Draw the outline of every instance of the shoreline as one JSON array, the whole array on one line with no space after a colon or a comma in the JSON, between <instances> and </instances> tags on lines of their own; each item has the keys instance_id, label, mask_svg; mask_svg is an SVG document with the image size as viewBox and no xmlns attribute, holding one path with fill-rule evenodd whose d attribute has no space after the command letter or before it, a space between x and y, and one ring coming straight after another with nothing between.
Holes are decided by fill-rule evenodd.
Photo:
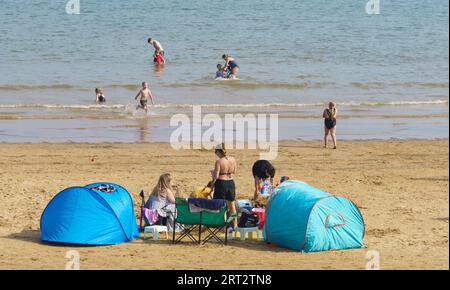
<instances>
[{"instance_id":1,"label":"shoreline","mask_svg":"<svg viewBox=\"0 0 450 290\"><path fill-rule=\"evenodd\" d=\"M96 120L81 119L77 120L13 120L0 122L2 126L0 133L0 143L39 143L43 142L56 143L68 143L72 142L83 143L124 143L169 142L173 134L182 135L182 141L189 143L193 138L193 134L200 136L211 133L212 126L195 127L192 122L195 118L185 116L183 123L175 123L171 126L172 119L145 118L139 119L122 119L114 120L110 119ZM439 118L428 118L408 119L402 118L390 119L358 118L338 119L337 130L337 140L411 140L418 139L422 140L445 139L449 137L448 116ZM214 130L220 130L222 138L232 131L236 142L246 142L255 140L254 129L264 134L259 139L263 141L273 140L288 141L304 140L308 141L323 140L323 120L319 118L304 119L286 118L279 118L264 127L255 127L255 123L266 118L257 116L251 118L245 127L237 127L237 122L232 126L224 122L222 117L219 129L215 125Z\"/></svg>"},{"instance_id":2,"label":"shoreline","mask_svg":"<svg viewBox=\"0 0 450 290\"><path fill-rule=\"evenodd\" d=\"M0 145L143 145L147 144L164 145L170 145L170 142L162 141L158 141L150 142L146 141L142 142L141 141L133 142L116 142L118 141L110 142L78 142L74 141L56 142L10 142L0 141ZM449 141L449 137L444 138L440 138L409 138L405 139L397 138L383 139L379 138L367 139L343 139L341 140L337 139L338 143L348 143L352 142L356 143L369 142L407 142L424 141L422 142L431 141ZM283 144L290 143L304 142L313 143L322 142L322 139L298 139L294 140L279 140L278 144L282 146ZM232 150L250 150L247 148L242 149L229 149ZM186 149L189 150L208 150L203 148L201 149ZM321 148L320 146L316 148Z\"/></svg>"},{"instance_id":3,"label":"shoreline","mask_svg":"<svg viewBox=\"0 0 450 290\"><path fill-rule=\"evenodd\" d=\"M254 240L232 240L228 246L213 244L202 246L186 243L175 246L163 238L157 241L139 239L125 244L101 247L75 247L40 243L39 223L40 215L51 198L64 188L99 181L110 181L124 186L130 193L134 201L136 216L139 203L139 192L142 188L147 196L161 173L169 171L180 185L184 196L194 188L206 184L215 158L212 151L203 149L175 151L166 143L96 144L82 143L0 144L0 175L3 185L0 191L0 269L63 269L67 260L64 253L74 248L80 252L82 269L288 269L364 269L367 262L365 255L368 250L380 251L382 269L448 269L449 256L448 223L449 198L448 139L441 140L387 141L338 141L338 150L323 149L320 141L294 141L280 142L278 158L273 161L278 177L285 175L302 180L313 186L336 195L343 196L355 202L362 214L366 225L366 234L364 241L368 248L303 254L280 248L275 248ZM237 199L248 198L252 195L251 165L259 158L258 150L230 150L239 163L236 177ZM225 258L231 255L233 260Z\"/></svg>"},{"instance_id":4,"label":"shoreline","mask_svg":"<svg viewBox=\"0 0 450 290\"><path fill-rule=\"evenodd\" d=\"M287 104L282 108L263 103L258 105L270 107L252 106L258 104L250 104L240 109L223 104L218 107L195 107L191 104L187 107L178 107L180 103L168 108L152 107L147 115L130 104L112 108L94 105L84 109L26 108L0 109L0 142L13 143L22 143L26 142L37 143L48 141L52 143L73 142L90 142L94 143L113 142L127 143L148 142L169 142L172 133L182 126L183 136L189 136L196 127L195 134L199 134L200 129L193 125L195 120L202 120L201 135L210 128L207 118L213 116L218 119L223 134L235 129L237 141L245 141L251 137L249 129L264 130L276 139L285 141L296 140L321 140L323 136L322 106L308 107L291 107ZM419 139L423 140L448 138L448 106L440 105L426 105L365 107L339 106L337 137L341 140L388 140L392 139L407 140ZM229 117L233 118L233 127L225 121ZM180 116L184 116L182 124L176 119ZM270 126L263 121L269 119ZM247 130L237 124L244 124Z\"/></svg>"}]
</instances>

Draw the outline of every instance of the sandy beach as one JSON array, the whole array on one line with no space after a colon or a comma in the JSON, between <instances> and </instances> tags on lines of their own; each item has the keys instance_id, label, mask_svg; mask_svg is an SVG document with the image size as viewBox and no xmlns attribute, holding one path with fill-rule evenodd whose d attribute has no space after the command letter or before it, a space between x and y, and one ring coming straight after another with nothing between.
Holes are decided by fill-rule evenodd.
<instances>
[{"instance_id":1,"label":"sandy beach","mask_svg":"<svg viewBox=\"0 0 450 290\"><path fill-rule=\"evenodd\" d=\"M167 144L0 144L0 269L65 269L67 251L74 249L80 252L81 269L364 269L367 262L366 255L367 250L376 250L380 253L382 269L449 269L449 197L448 140L425 141L358 141L340 142L338 150L322 149L320 142L281 142L278 158L273 162L277 169L277 176L285 175L302 180L318 188L353 200L361 210L366 224L365 249L311 253L300 253L267 245L263 242L254 240L241 241L233 239L227 247L213 243L202 246L189 243L173 245L164 238L155 241L138 239L132 242L113 246L93 247L74 247L44 244L40 241L39 220L44 207L55 194L66 187L86 184L97 181L110 181L123 185L133 195L136 215L138 214L139 192L143 188L148 195L161 172L171 172L186 194L194 188L207 182L209 171L215 159L213 152L205 150L175 151ZM236 177L238 198L250 198L252 193L251 165L258 157L258 152L251 150L235 151L231 153L237 158L239 167Z\"/></svg>"}]
</instances>

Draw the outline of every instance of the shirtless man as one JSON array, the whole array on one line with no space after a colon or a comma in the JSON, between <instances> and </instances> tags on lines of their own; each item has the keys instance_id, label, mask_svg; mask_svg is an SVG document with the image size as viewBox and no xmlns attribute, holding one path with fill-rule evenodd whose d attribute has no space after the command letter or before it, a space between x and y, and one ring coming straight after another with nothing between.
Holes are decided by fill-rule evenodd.
<instances>
[{"instance_id":1,"label":"shirtless man","mask_svg":"<svg viewBox=\"0 0 450 290\"><path fill-rule=\"evenodd\" d=\"M149 88L149 86L147 82L143 82L142 84L142 88L138 93L135 98L136 101L139 96L140 96L140 103L137 107L136 110L140 108L144 109L147 114L148 112L148 107L147 105L149 98L153 106L154 104L153 97L151 92Z\"/></svg>"},{"instance_id":2,"label":"shirtless man","mask_svg":"<svg viewBox=\"0 0 450 290\"><path fill-rule=\"evenodd\" d=\"M155 40L156 39L149 38L148 41L149 44L153 46L155 50L154 55L155 57L157 53L160 53L164 58L164 50L162 46L159 41Z\"/></svg>"}]
</instances>

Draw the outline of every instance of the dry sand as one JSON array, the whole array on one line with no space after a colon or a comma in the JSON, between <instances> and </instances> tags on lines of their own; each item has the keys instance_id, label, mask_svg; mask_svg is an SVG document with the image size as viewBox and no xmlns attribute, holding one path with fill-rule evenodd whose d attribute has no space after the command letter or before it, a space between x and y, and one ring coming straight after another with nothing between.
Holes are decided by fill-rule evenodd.
<instances>
[{"instance_id":1,"label":"dry sand","mask_svg":"<svg viewBox=\"0 0 450 290\"><path fill-rule=\"evenodd\" d=\"M299 253L284 249L270 247L263 242L253 241L233 241L227 246L212 244L201 246L189 243L173 245L165 239L141 241L142 239L120 245L100 247L75 247L48 245L40 242L39 221L41 213L48 202L56 193L67 187L99 181L111 181L122 185L130 191L137 207L139 201L138 192L143 188L147 193L153 186L161 172L171 172L186 192L207 182L210 170L215 159L213 152L198 150L175 151L167 144L105 144L101 145L83 144L0 144L0 269L63 269L68 260L65 256L68 250L74 249L80 252L82 269L292 269L365 269L367 250L376 250L380 253L382 269L449 269L449 171L448 140L436 141L371 141L341 142L338 150L322 149L320 142L287 142L281 144L279 156L274 162L278 170L277 176L285 175L305 181L320 189L352 199L360 208L366 223L365 249L311 253ZM239 163L239 171L236 177L238 198L250 197L252 193L251 165L258 157L258 151L232 151Z\"/></svg>"}]
</instances>

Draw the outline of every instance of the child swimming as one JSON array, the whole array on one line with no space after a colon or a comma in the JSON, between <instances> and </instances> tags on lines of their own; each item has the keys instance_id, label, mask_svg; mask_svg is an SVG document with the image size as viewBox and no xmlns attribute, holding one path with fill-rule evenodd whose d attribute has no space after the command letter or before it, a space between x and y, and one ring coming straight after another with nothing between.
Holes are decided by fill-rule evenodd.
<instances>
[{"instance_id":1,"label":"child swimming","mask_svg":"<svg viewBox=\"0 0 450 290\"><path fill-rule=\"evenodd\" d=\"M106 102L106 99L103 94L102 89L98 88L95 88L96 99L96 103L102 103Z\"/></svg>"},{"instance_id":2,"label":"child swimming","mask_svg":"<svg viewBox=\"0 0 450 290\"><path fill-rule=\"evenodd\" d=\"M144 109L147 114L148 112L148 107L147 105L149 98L153 106L154 104L153 97L151 92L149 88L149 86L147 82L143 82L142 84L142 88L138 93L135 98L136 101L139 96L140 96L140 102L138 106L137 105L136 110L140 108Z\"/></svg>"}]
</instances>

